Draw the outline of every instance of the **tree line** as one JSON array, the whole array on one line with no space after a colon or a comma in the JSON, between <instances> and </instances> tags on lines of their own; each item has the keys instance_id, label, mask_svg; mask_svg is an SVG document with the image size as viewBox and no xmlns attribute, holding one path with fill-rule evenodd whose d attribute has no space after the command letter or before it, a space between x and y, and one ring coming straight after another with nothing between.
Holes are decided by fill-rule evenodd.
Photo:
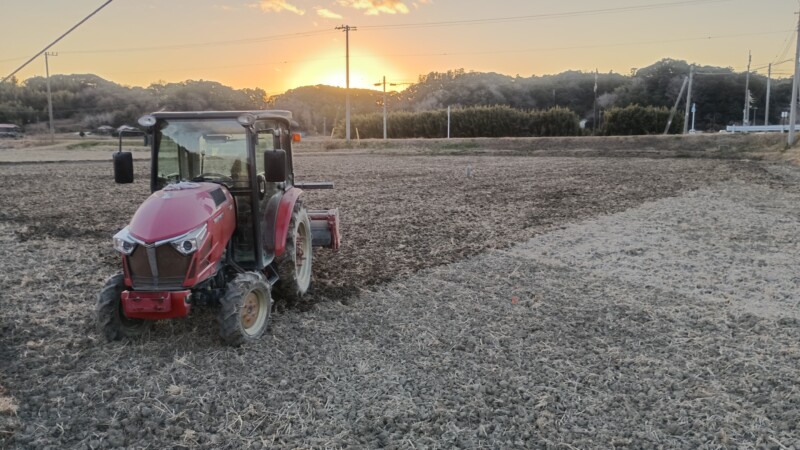
<instances>
[{"instance_id":1,"label":"tree line","mask_svg":"<svg viewBox=\"0 0 800 450\"><path fill-rule=\"evenodd\" d=\"M684 61L665 59L647 67L625 74L570 71L554 75L525 77L455 70L422 75L404 91L386 93L387 109L395 113L436 112L447 108L504 107L528 113L557 109L571 111L589 128L608 131L616 129L603 124L604 118L627 117L622 111L636 107L661 109L650 116L659 117L675 103L690 66ZM335 125L344 119L345 89L321 85L300 87L269 97L263 89L234 89L214 81L192 80L176 83L156 82L147 87L123 86L91 74L50 76L54 116L61 131L89 130L101 125L134 125L141 114L161 110L240 110L276 108L290 110L307 133L331 135ZM693 100L697 105L696 129L714 131L742 121L745 97L745 74L728 68L701 66L695 68ZM34 77L23 81L13 80L0 85L0 123L14 123L25 127L48 121L46 81L43 77ZM382 114L384 94L375 90L351 89L351 115ZM770 110L770 123L780 123L780 112L788 110L791 90L791 79L772 80ZM749 85L755 108L749 116L763 124L767 78L758 74L750 74ZM676 121L682 126L684 105L680 105Z\"/></svg>"}]
</instances>

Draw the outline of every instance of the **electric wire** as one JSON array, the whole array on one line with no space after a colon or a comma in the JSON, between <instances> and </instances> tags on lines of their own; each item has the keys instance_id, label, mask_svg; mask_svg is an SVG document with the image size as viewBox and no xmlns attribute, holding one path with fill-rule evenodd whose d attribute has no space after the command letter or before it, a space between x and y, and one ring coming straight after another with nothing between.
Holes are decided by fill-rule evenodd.
<instances>
[{"instance_id":1,"label":"electric wire","mask_svg":"<svg viewBox=\"0 0 800 450\"><path fill-rule=\"evenodd\" d=\"M0 81L1 84L12 77L26 66L61 40L104 8L114 0L108 0L79 22L61 35L55 40L28 60L22 65Z\"/></svg>"},{"instance_id":2,"label":"electric wire","mask_svg":"<svg viewBox=\"0 0 800 450\"><path fill-rule=\"evenodd\" d=\"M529 15L491 18L449 21L427 22L386 25L359 26L359 30L402 29L438 27L514 22L562 18L600 15L668 8L678 6L695 6L701 4L729 2L733 0L695 0L685 1L678 1L635 6L618 7L556 13L548 13Z\"/></svg>"},{"instance_id":3,"label":"electric wire","mask_svg":"<svg viewBox=\"0 0 800 450\"><path fill-rule=\"evenodd\" d=\"M478 19L469 19L457 21L452 21L387 25L362 26L358 29L376 29L430 27L458 25L468 25L486 23L499 23L511 21L521 21L603 14L610 14L643 10L660 9L678 6L684 6L711 3L729 2L733 0L698 0L688 1L679 1L646 5L588 10L559 13L552 13L522 16ZM185 49L192 48L214 46L237 45L303 37L307 37L335 33L335 30L309 30L307 31L244 39L190 43L143 47L97 49L83 50L59 50L63 54L120 53L159 50Z\"/></svg>"},{"instance_id":4,"label":"electric wire","mask_svg":"<svg viewBox=\"0 0 800 450\"><path fill-rule=\"evenodd\" d=\"M59 51L63 54L85 54L108 53L119 53L149 51L160 50L177 50L204 47L218 46L237 45L266 42L280 40L299 38L316 36L335 33L329 30L318 30L275 35L252 38L221 41L213 41L198 43L191 43L144 47L98 49L90 50L71 50Z\"/></svg>"},{"instance_id":5,"label":"electric wire","mask_svg":"<svg viewBox=\"0 0 800 450\"><path fill-rule=\"evenodd\" d=\"M773 60L774 61L782 60L786 58L791 47L791 44L795 37L796 37L797 29L793 28L789 33L784 43L783 48L775 57Z\"/></svg>"},{"instance_id":6,"label":"electric wire","mask_svg":"<svg viewBox=\"0 0 800 450\"><path fill-rule=\"evenodd\" d=\"M714 35L675 39L643 41L632 42L575 46L530 48L526 49L493 50L489 51L453 52L408 53L398 54L373 54L367 55L351 54L350 59L368 59L378 57L385 58L408 57L445 56L463 56L493 54L528 53L605 48L644 45L650 45L664 43L686 42L745 37L783 33L784 30L766 32L744 33L725 35ZM149 73L178 72L192 70L207 70L273 66L302 63L316 61L345 59L344 55L339 56L318 58L270 61L260 63L218 66L188 67L169 69L160 68L156 70L130 71L118 72L128 74L136 73L140 74ZM112 74L117 72L109 72Z\"/></svg>"},{"instance_id":7,"label":"electric wire","mask_svg":"<svg viewBox=\"0 0 800 450\"><path fill-rule=\"evenodd\" d=\"M745 33L725 35L713 35L685 38L617 43L558 47L546 47L522 49L496 50L491 50L471 52L450 52L428 53L404 54L383 54L377 56L386 57L404 57L427 56L455 56L510 53L521 53L553 51L576 50L615 47L659 44L711 40L774 34L784 33L781 31L770 31L768 32ZM362 58L368 56L357 56L351 55L351 58Z\"/></svg>"}]
</instances>

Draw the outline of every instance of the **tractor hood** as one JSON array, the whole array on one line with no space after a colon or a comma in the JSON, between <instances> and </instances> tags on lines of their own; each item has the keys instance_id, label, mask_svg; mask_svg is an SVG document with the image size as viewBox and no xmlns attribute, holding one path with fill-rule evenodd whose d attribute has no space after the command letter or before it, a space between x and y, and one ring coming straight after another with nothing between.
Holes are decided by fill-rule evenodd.
<instances>
[{"instance_id":1,"label":"tractor hood","mask_svg":"<svg viewBox=\"0 0 800 450\"><path fill-rule=\"evenodd\" d=\"M200 226L208 221L230 197L225 188L216 183L202 183L183 182L169 185L151 195L138 209L130 222L129 229L130 234L143 242L152 243L167 240L184 234Z\"/></svg>"}]
</instances>

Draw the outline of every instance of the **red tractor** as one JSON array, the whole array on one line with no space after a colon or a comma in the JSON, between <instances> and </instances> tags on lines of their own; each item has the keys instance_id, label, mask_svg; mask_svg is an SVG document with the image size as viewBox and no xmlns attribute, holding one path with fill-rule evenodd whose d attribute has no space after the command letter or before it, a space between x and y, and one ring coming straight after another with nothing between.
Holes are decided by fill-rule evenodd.
<instances>
[{"instance_id":1,"label":"red tractor","mask_svg":"<svg viewBox=\"0 0 800 450\"><path fill-rule=\"evenodd\" d=\"M110 340L135 337L145 332L152 321L187 316L194 305L218 305L217 320L222 341L232 345L258 339L270 324L273 292L289 303L301 300L311 284L312 246L339 249L340 236L337 210L308 210L301 201L303 189L333 188L333 183L299 183L294 180L292 145L301 135L291 132L296 126L289 111L275 111L159 112L139 118L152 148L150 188L153 194L138 208L129 225L113 236L114 246L122 255L122 272L110 278L98 296L96 311L99 329ZM114 158L115 181L127 184L133 181L132 154L120 151Z\"/></svg>"}]
</instances>

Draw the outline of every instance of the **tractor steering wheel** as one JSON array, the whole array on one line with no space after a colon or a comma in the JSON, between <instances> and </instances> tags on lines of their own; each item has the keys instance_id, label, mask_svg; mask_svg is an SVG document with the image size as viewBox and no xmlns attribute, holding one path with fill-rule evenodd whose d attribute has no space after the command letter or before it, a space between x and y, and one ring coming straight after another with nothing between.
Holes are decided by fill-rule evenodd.
<instances>
[{"instance_id":1,"label":"tractor steering wheel","mask_svg":"<svg viewBox=\"0 0 800 450\"><path fill-rule=\"evenodd\" d=\"M211 172L205 172L191 179L191 181L201 182L206 180L206 178L212 178L217 179L224 182L233 182L234 180L230 176L219 173Z\"/></svg>"}]
</instances>

